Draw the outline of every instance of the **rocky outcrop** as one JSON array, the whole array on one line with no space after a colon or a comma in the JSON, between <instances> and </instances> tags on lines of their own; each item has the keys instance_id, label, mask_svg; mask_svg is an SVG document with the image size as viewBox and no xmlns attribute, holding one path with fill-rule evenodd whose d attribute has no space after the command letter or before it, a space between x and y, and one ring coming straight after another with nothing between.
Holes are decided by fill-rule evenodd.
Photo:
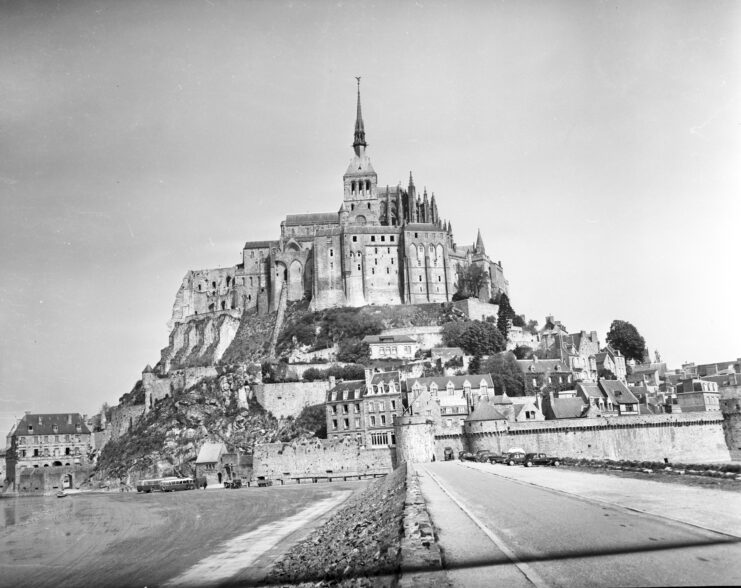
<instances>
[{"instance_id":1,"label":"rocky outcrop","mask_svg":"<svg viewBox=\"0 0 741 588\"><path fill-rule=\"evenodd\" d=\"M235 337L240 326L240 319L228 313L217 313L196 319L176 323L172 330L168 347L162 350L161 359L161 365L165 373L187 367L217 365Z\"/></svg>"}]
</instances>

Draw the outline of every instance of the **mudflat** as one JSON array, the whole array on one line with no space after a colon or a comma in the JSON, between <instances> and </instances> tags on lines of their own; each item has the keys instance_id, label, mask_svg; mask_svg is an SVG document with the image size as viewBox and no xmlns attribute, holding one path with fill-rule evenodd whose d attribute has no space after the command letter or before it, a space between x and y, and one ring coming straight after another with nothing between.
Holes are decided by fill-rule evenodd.
<instances>
[{"instance_id":1,"label":"mudflat","mask_svg":"<svg viewBox=\"0 0 741 588\"><path fill-rule=\"evenodd\" d=\"M61 498L51 497L12 498L0 500L3 515L0 519L0 586L24 587L71 586L119 587L160 585L184 573L200 561L221 551L225 542L261 527L296 515L323 501L343 501L351 492L364 489L365 483L354 482L280 487L142 494L130 493L80 493ZM281 543L281 551L292 544L291 537ZM203 584L210 584L210 578L202 578Z\"/></svg>"}]
</instances>

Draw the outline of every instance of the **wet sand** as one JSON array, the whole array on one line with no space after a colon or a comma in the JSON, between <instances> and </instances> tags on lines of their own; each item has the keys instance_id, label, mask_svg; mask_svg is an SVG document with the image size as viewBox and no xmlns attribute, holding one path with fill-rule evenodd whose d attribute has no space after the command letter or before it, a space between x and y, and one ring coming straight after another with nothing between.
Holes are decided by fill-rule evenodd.
<instances>
[{"instance_id":1,"label":"wet sand","mask_svg":"<svg viewBox=\"0 0 741 588\"><path fill-rule=\"evenodd\" d=\"M235 539L260 527L296 515L323 500L332 499L339 503L348 496L348 491L362 490L366 484L356 482L235 490L191 491L162 494L111 493L71 495L65 498L47 497L0 499L2 514L0 532L0 586L16 587L75 586L108 587L159 586L185 573L206 558L222 552L226 541ZM244 566L267 571L268 563L307 532L306 528L294 532L260 559ZM203 578L203 584L209 584L212 578Z\"/></svg>"}]
</instances>

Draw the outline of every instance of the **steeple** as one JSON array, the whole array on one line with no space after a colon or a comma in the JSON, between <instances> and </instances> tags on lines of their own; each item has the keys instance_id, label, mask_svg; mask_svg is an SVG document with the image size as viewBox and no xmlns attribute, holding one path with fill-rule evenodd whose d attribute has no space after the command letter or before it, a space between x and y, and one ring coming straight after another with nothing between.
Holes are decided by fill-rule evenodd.
<instances>
[{"instance_id":1,"label":"steeple","mask_svg":"<svg viewBox=\"0 0 741 588\"><path fill-rule=\"evenodd\" d=\"M361 109L360 89L359 89L361 77L356 77L357 83L357 110L354 137L353 147L357 155L360 155L359 147L367 147Z\"/></svg>"},{"instance_id":2,"label":"steeple","mask_svg":"<svg viewBox=\"0 0 741 588\"><path fill-rule=\"evenodd\" d=\"M480 229L478 231L477 238L475 246L475 252L481 254L485 254L485 246L484 248L483 240L481 236Z\"/></svg>"}]
</instances>

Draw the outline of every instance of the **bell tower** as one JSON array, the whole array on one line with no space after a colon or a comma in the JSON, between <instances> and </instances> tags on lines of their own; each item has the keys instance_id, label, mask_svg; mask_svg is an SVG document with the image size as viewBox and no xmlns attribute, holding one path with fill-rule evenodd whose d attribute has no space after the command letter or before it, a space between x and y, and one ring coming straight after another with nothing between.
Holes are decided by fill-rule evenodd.
<instances>
[{"instance_id":1,"label":"bell tower","mask_svg":"<svg viewBox=\"0 0 741 588\"><path fill-rule=\"evenodd\" d=\"M353 145L354 155L343 177L344 191L344 204L348 214L348 222L352 225L379 224L379 203L377 195L377 175L366 153L367 146L361 108L360 87L360 77L356 77L357 83L357 109Z\"/></svg>"}]
</instances>

